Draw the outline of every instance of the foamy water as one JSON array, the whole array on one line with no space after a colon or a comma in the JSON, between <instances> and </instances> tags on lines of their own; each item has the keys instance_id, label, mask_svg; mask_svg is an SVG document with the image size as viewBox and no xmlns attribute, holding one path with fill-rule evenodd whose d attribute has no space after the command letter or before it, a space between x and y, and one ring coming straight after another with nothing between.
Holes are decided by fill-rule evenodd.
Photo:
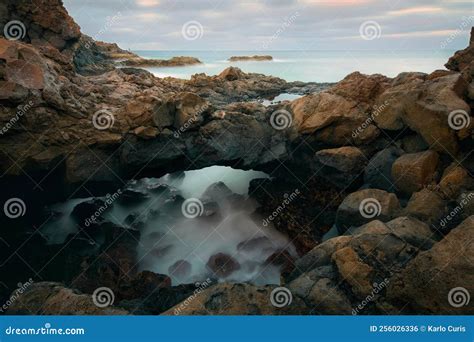
<instances>
[{"instance_id":1,"label":"foamy water","mask_svg":"<svg viewBox=\"0 0 474 342\"><path fill-rule=\"evenodd\" d=\"M278 284L280 280L280 267L266 262L273 253L286 250L293 255L297 255L295 249L286 236L278 232L271 225L263 226L263 218L254 213L259 204L247 197L249 184L252 179L269 177L263 172L236 170L229 167L214 166L199 170L187 171L181 174L166 175L160 178L146 178L130 183L127 188L146 193L148 197L136 202L116 200L103 216L106 220L121 225L131 225L140 230L141 236L138 246L139 268L170 276L174 284L202 281L213 275L207 264L211 256L222 253L230 257L239 264L239 268L229 275L217 277L219 281L251 282L257 284ZM75 206L86 199L71 199L71 200L53 205L50 209L60 214L49 222L41 231L51 243L63 243L69 234L76 233L79 229L71 214ZM199 217L189 217L183 216L181 200L200 200L204 210ZM205 199L202 195L210 185L222 181L231 192ZM190 271L185 274L174 272L171 266L183 261L190 266ZM169 186L168 190L161 192L152 191L159 183Z\"/></svg>"}]
</instances>

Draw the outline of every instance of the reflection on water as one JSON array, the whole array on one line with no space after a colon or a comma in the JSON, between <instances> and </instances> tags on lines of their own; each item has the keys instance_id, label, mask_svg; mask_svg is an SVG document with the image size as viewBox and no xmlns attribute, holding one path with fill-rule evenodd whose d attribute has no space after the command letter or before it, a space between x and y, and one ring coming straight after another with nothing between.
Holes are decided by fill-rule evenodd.
<instances>
[{"instance_id":1,"label":"reflection on water","mask_svg":"<svg viewBox=\"0 0 474 342\"><path fill-rule=\"evenodd\" d=\"M104 220L141 231L138 246L139 266L141 270L149 270L170 276L174 284L202 281L210 277L220 281L251 282L257 284L279 284L281 264L273 262L282 251L287 255L294 256L296 252L293 246L286 237L270 226L263 227L263 218L255 213L258 204L248 197L249 182L253 179L269 177L262 172L237 170L228 167L213 166L204 169L166 175L160 178L148 178L132 181L121 190L122 194L103 215ZM68 235L78 231L78 224L71 216L74 207L86 199L73 199L49 208L57 214L42 230L51 243L62 243ZM197 205L199 215L187 215L185 205L190 201Z\"/></svg>"}]
</instances>

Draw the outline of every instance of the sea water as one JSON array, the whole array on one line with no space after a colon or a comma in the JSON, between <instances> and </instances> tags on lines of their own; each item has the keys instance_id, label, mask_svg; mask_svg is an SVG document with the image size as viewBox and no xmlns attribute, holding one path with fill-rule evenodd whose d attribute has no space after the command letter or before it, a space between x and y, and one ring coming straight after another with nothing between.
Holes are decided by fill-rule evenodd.
<instances>
[{"instance_id":1,"label":"sea water","mask_svg":"<svg viewBox=\"0 0 474 342\"><path fill-rule=\"evenodd\" d=\"M438 69L444 69L444 65L454 52L450 50L422 50L418 51L133 51L144 58L163 59L168 59L175 56L191 56L200 59L204 64L176 67L154 68L146 68L160 78L169 76L178 78L189 79L193 74L202 73L209 75L216 75L229 66L239 67L246 72L260 73L279 77L289 81L320 82L338 82L351 72L357 71L367 74L379 73L390 77L394 77L402 72L416 71L429 73ZM273 56L273 61L263 61L229 62L228 60L231 56L254 55L269 55Z\"/></svg>"}]
</instances>

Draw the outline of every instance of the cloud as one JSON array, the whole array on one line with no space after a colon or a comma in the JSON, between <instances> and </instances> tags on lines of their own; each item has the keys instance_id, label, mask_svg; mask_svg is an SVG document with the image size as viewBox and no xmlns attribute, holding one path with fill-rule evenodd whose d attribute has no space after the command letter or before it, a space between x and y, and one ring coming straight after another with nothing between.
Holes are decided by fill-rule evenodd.
<instances>
[{"instance_id":1,"label":"cloud","mask_svg":"<svg viewBox=\"0 0 474 342\"><path fill-rule=\"evenodd\" d=\"M388 12L389 15L393 15L398 16L402 15L421 14L431 13L435 12L439 12L443 10L443 8L439 7L410 7L412 8L407 8Z\"/></svg>"},{"instance_id":2,"label":"cloud","mask_svg":"<svg viewBox=\"0 0 474 342\"><path fill-rule=\"evenodd\" d=\"M159 0L136 0L137 5L143 7L154 7L159 5L160 4Z\"/></svg>"},{"instance_id":3,"label":"cloud","mask_svg":"<svg viewBox=\"0 0 474 342\"><path fill-rule=\"evenodd\" d=\"M138 49L153 49L157 47L172 50L259 50L265 42L271 42L267 49L278 50L292 50L320 49L337 50L360 49L391 49L398 38L396 43L406 49L438 49L443 37L454 30L458 30L465 17L473 11L472 3L464 1L431 0L428 6L425 0L410 0L410 7L404 2L365 0L168 0L63 0L69 12L79 24L83 32L94 37L99 31L101 40L120 43L123 48ZM364 21L376 21L383 30L380 39L361 43L359 28ZM191 42L181 36L182 25L190 21L197 21L205 28L201 38ZM465 48L468 34L467 29L460 33L449 47L453 49ZM120 20L111 25L107 25L107 19L116 15L121 12ZM300 14L293 20L289 20L295 13ZM111 26L106 30L102 29Z\"/></svg>"}]
</instances>

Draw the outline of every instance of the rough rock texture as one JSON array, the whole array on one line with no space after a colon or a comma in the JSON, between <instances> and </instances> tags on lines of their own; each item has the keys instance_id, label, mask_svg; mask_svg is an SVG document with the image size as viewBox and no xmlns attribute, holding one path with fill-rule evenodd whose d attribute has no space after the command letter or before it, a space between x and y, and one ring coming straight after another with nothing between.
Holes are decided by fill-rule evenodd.
<instances>
[{"instance_id":1,"label":"rough rock texture","mask_svg":"<svg viewBox=\"0 0 474 342\"><path fill-rule=\"evenodd\" d=\"M389 104L374 119L378 127L387 130L399 130L407 127L416 132L434 149L443 153L447 150L451 153L456 153L458 149L457 132L449 126L449 114L455 110L463 110L470 114L470 107L462 98L467 89L467 82L458 74L451 74L430 80L422 76L413 78L397 84L395 79L392 86L384 92L377 101Z\"/></svg>"},{"instance_id":2,"label":"rough rock texture","mask_svg":"<svg viewBox=\"0 0 474 342\"><path fill-rule=\"evenodd\" d=\"M449 70L458 71L467 71L465 74L466 77L470 77L473 75L468 73L469 70L473 70L474 52L474 28L471 28L471 36L469 45L466 49L462 50L456 52L454 56L451 57L445 65Z\"/></svg>"},{"instance_id":3,"label":"rough rock texture","mask_svg":"<svg viewBox=\"0 0 474 342\"><path fill-rule=\"evenodd\" d=\"M352 226L356 227L375 219L375 218L382 221L388 221L395 217L400 209L400 204L396 195L379 189L366 189L352 193L345 198L337 210L336 225L341 233L345 232L348 228Z\"/></svg>"},{"instance_id":4,"label":"rough rock texture","mask_svg":"<svg viewBox=\"0 0 474 342\"><path fill-rule=\"evenodd\" d=\"M368 114L373 104L373 99L382 92L388 82L388 78L380 75L367 76L356 72L349 75L335 86L324 92L303 97L292 102L290 108L293 114L293 123L300 133L311 133L317 140L334 145L344 145L350 142L357 144L369 142L378 136L379 132L377 128L369 122L367 127L354 136L353 131L362 126L369 118Z\"/></svg>"},{"instance_id":5,"label":"rough rock texture","mask_svg":"<svg viewBox=\"0 0 474 342\"><path fill-rule=\"evenodd\" d=\"M351 146L345 146L340 148L328 149L324 149L316 152L315 158L316 164L315 169L320 168L321 176L325 178L325 179L341 188L347 187L357 178L361 176L361 172L366 164L367 159L363 152L359 148Z\"/></svg>"},{"instance_id":6,"label":"rough rock texture","mask_svg":"<svg viewBox=\"0 0 474 342\"><path fill-rule=\"evenodd\" d=\"M406 154L400 157L393 163L391 175L397 189L406 194L410 194L421 189L434 181L439 160L438 155L435 151L429 151L410 154Z\"/></svg>"},{"instance_id":7,"label":"rough rock texture","mask_svg":"<svg viewBox=\"0 0 474 342\"><path fill-rule=\"evenodd\" d=\"M470 216L461 225L454 229L431 249L421 253L407 265L405 269L392 281L386 294L389 298L398 301L419 313L468 314L474 314L474 304L472 300L458 307L451 305L448 300L450 291L457 287L463 287L472 295L474 291L474 217ZM457 299L453 295L452 299L455 304L463 303L462 296Z\"/></svg>"},{"instance_id":8,"label":"rough rock texture","mask_svg":"<svg viewBox=\"0 0 474 342\"><path fill-rule=\"evenodd\" d=\"M94 304L91 295L81 294L80 292L65 288L63 284L50 282L39 282L32 285L9 307L8 314L13 315L106 315L128 315L127 311L113 306L109 306L102 308Z\"/></svg>"},{"instance_id":9,"label":"rough rock texture","mask_svg":"<svg viewBox=\"0 0 474 342\"><path fill-rule=\"evenodd\" d=\"M415 192L411 197L405 209L405 213L431 225L434 224L439 223L440 219L445 216L448 210L447 203L443 200L441 196L435 192L427 189L424 189L419 192Z\"/></svg>"},{"instance_id":10,"label":"rough rock texture","mask_svg":"<svg viewBox=\"0 0 474 342\"><path fill-rule=\"evenodd\" d=\"M402 155L403 151L395 147L391 147L381 150L373 156L370 160L365 169L364 174L364 181L369 187L374 188L385 190L390 192L395 190L395 186L391 174L392 166L396 159Z\"/></svg>"},{"instance_id":11,"label":"rough rock texture","mask_svg":"<svg viewBox=\"0 0 474 342\"><path fill-rule=\"evenodd\" d=\"M177 314L182 315L275 315L299 313L309 310L299 297L294 298L289 305L278 308L272 305L271 298L271 292L276 287L272 286L257 287L247 284L229 284L223 283L211 287L191 297L186 301L187 305L178 305L165 312L164 315L173 315Z\"/></svg>"},{"instance_id":12,"label":"rough rock texture","mask_svg":"<svg viewBox=\"0 0 474 342\"><path fill-rule=\"evenodd\" d=\"M19 255L46 280L64 282L67 287L54 283L37 283L11 306L12 313L62 314L91 313L175 314L177 308L181 314L291 314L472 313L472 303L455 309L447 299L451 289L462 287L473 294L472 241L474 204L472 142L474 86L472 82L472 46L457 54L446 64L452 71L438 70L430 74L411 72L392 78L355 72L333 85L285 81L276 77L250 73L231 67L214 76L195 74L191 79L157 78L145 70L128 67L115 69L117 59L131 60L137 56L112 44L99 42L82 34L59 0L5 1L0 6L0 25L12 19L25 23L26 35L17 41L0 38L0 202L21 195L26 204L26 215L15 220L0 215L2 230L0 254L9 293L0 287L0 296L5 299L21 280L32 275ZM100 219L86 227L79 223L78 233L67 236L65 242L51 245L35 230L57 212L43 212L44 205L71 196L83 198L124 188L118 202L129 208L159 193L170 192L170 215L183 216L179 208L184 199L161 184L142 191L129 188L127 180L210 166L215 164L266 171L272 178L252 180L248 194L261 205L251 218L256 222L266 222L288 236L295 246L299 259L284 249L264 258L264 262L283 267L281 283L291 291L293 303L280 309L272 305L270 297L275 287L220 283L196 294L196 285L172 286L170 277L148 271L138 272L137 247L143 223L138 213L130 212L123 227ZM100 286L110 287L115 295L118 308L101 310L91 305L91 293ZM259 101L287 91L306 96L266 107ZM453 128L452 111L460 111L471 124ZM211 265L215 273L227 274L228 255ZM217 196L204 203L206 220L213 218ZM81 221L98 206L93 203L73 215ZM170 246L160 245L149 250L154 256L169 253ZM183 261L170 269L185 276L189 270ZM377 200L365 212L360 215L363 199ZM276 127L275 115L283 113L285 127ZM249 241L239 245L241 250L265 243ZM337 228L343 235L322 241ZM404 209L399 203L392 191L399 193Z\"/></svg>"}]
</instances>

